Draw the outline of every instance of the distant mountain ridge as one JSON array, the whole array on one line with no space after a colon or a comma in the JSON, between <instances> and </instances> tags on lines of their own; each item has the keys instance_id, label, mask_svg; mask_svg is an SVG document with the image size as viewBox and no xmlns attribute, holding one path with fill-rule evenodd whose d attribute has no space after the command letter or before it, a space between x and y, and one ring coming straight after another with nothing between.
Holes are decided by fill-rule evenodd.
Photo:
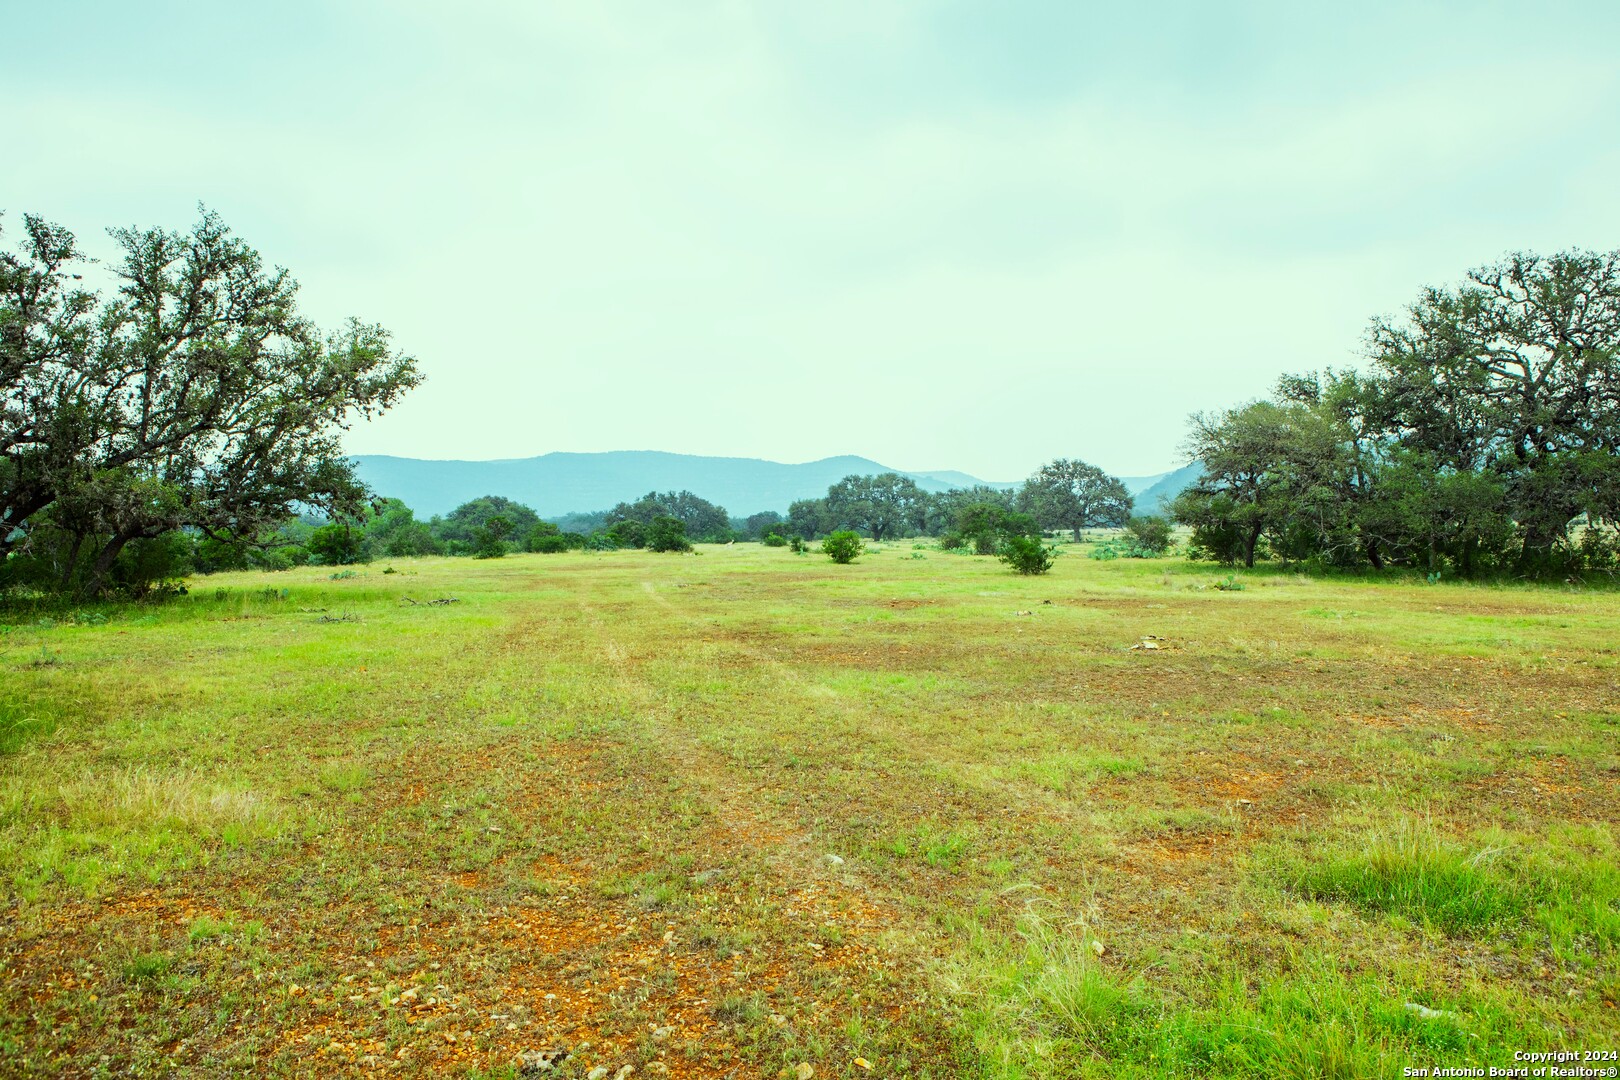
<instances>
[{"instance_id":1,"label":"distant mountain ridge","mask_svg":"<svg viewBox=\"0 0 1620 1080\"><path fill-rule=\"evenodd\" d=\"M606 509L622 501L632 501L650 491L689 490L741 517L765 510L784 512L795 499L824 497L829 486L848 476L898 472L913 478L922 489L933 492L987 483L962 472L913 473L850 454L795 465L758 459L696 456L656 451L616 451L598 453L555 452L531 458L482 461L426 460L383 455L353 456L358 476L380 495L402 499L422 518L446 513L465 502L483 495L500 495L530 506L544 518ZM987 486L1010 487L1014 484L999 483Z\"/></svg>"},{"instance_id":2,"label":"distant mountain ridge","mask_svg":"<svg viewBox=\"0 0 1620 1080\"><path fill-rule=\"evenodd\" d=\"M688 490L727 509L736 518L771 509L783 513L794 500L824 496L828 487L849 475L877 475L894 471L910 477L924 490L934 492L978 486L1012 488L1019 482L988 482L962 472L950 470L912 471L894 469L862 456L847 455L794 464L750 458L713 457L654 451L616 451L595 453L554 452L531 458L480 461L430 460L384 455L354 455L357 475L379 495L401 499L423 518L445 514L462 504L483 495L499 495L530 506L543 517L555 518L569 513L599 511L654 491ZM1177 472L1158 476L1125 478L1126 485L1144 506L1143 496Z\"/></svg>"}]
</instances>

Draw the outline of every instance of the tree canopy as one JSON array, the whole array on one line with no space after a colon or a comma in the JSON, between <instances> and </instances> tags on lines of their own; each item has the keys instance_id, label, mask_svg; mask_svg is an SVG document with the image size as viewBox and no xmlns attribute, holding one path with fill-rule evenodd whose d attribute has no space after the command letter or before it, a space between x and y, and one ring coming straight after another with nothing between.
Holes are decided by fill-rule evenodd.
<instances>
[{"instance_id":1,"label":"tree canopy","mask_svg":"<svg viewBox=\"0 0 1620 1080\"><path fill-rule=\"evenodd\" d=\"M338 514L358 512L367 496L338 444L339 433L355 418L378 415L421 380L413 359L395 352L385 329L355 320L326 333L296 311L296 284L286 269L266 267L258 253L233 235L216 214L206 210L189 233L133 228L109 230L120 254L110 267L117 288L108 296L81 285L86 260L71 231L29 214L15 250L0 250L0 556L33 546L62 548L62 579L94 592L128 543L187 528L217 538L246 538L290 518L299 506Z\"/></svg>"},{"instance_id":2,"label":"tree canopy","mask_svg":"<svg viewBox=\"0 0 1620 1080\"><path fill-rule=\"evenodd\" d=\"M1521 253L1472 271L1460 287L1424 289L1402 318L1373 320L1367 340L1369 371L1331 371L1283 378L1271 400L1194 418L1187 449L1204 467L1204 478L1175 501L1174 515L1194 528L1195 546L1227 561L1253 562L1262 542L1281 558L1346 566L1399 564L1471 574L1492 570L1531 576L1615 563L1612 526L1620 516L1620 255L1573 252L1546 257Z\"/></svg>"},{"instance_id":3,"label":"tree canopy","mask_svg":"<svg viewBox=\"0 0 1620 1080\"><path fill-rule=\"evenodd\" d=\"M1041 467L1026 483L1019 494L1018 504L1020 509L1033 515L1043 529L1068 529L1078 541L1081 529L1122 526L1132 513L1132 500L1122 481L1083 461L1066 459L1058 459Z\"/></svg>"}]
</instances>

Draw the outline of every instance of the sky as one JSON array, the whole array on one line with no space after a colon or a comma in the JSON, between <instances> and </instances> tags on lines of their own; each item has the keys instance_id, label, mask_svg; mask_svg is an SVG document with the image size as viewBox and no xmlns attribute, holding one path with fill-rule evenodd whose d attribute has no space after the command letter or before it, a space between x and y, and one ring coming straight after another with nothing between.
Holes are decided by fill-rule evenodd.
<instances>
[{"instance_id":1,"label":"sky","mask_svg":"<svg viewBox=\"0 0 1620 1080\"><path fill-rule=\"evenodd\" d=\"M1513 250L1619 249L1620 5L978 2L493 2L151 3L0 0L0 95L8 113L0 166L0 226L31 212L74 229L89 252L110 255L107 226L189 227L203 202L301 285L301 308L326 326L352 315L386 326L428 379L386 416L348 432L348 451L469 460L632 448L799 462L853 453L905 470L958 469L988 480L1019 480L1053 457L1081 458L1123 476L1176 468L1188 414L1265 396L1280 374L1359 364L1368 321Z\"/></svg>"}]
</instances>

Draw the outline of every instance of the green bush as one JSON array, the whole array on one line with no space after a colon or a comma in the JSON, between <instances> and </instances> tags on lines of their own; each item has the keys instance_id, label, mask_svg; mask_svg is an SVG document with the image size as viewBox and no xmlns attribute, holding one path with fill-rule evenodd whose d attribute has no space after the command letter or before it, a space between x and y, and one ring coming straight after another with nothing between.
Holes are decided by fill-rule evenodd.
<instances>
[{"instance_id":1,"label":"green bush","mask_svg":"<svg viewBox=\"0 0 1620 1080\"><path fill-rule=\"evenodd\" d=\"M787 546L789 542L787 538L776 532L767 532L761 537L761 542L764 546L771 547L780 547Z\"/></svg>"},{"instance_id":2,"label":"green bush","mask_svg":"<svg viewBox=\"0 0 1620 1080\"><path fill-rule=\"evenodd\" d=\"M631 519L625 519L613 523L607 530L607 536L617 548L641 548L647 545L646 528L641 522Z\"/></svg>"},{"instance_id":3,"label":"green bush","mask_svg":"<svg viewBox=\"0 0 1620 1080\"><path fill-rule=\"evenodd\" d=\"M791 551L796 554L805 554L808 550L807 545L803 537L799 535L794 535L788 539L788 544Z\"/></svg>"},{"instance_id":4,"label":"green bush","mask_svg":"<svg viewBox=\"0 0 1620 1080\"><path fill-rule=\"evenodd\" d=\"M1125 525L1127 534L1134 542L1137 548L1150 555L1162 554L1170 548L1173 530L1171 524L1162 517L1150 515L1133 517Z\"/></svg>"},{"instance_id":5,"label":"green bush","mask_svg":"<svg viewBox=\"0 0 1620 1080\"><path fill-rule=\"evenodd\" d=\"M305 546L312 558L325 565L348 565L361 561L364 552L363 543L363 530L342 522L325 525L314 530Z\"/></svg>"},{"instance_id":6,"label":"green bush","mask_svg":"<svg viewBox=\"0 0 1620 1080\"><path fill-rule=\"evenodd\" d=\"M647 529L646 546L654 552L683 552L692 550L692 546L686 536L685 523L671 516L661 515L654 518Z\"/></svg>"},{"instance_id":7,"label":"green bush","mask_svg":"<svg viewBox=\"0 0 1620 1080\"><path fill-rule=\"evenodd\" d=\"M834 531L822 541L822 549L836 564L847 564L853 562L865 549L859 534L846 530Z\"/></svg>"},{"instance_id":8,"label":"green bush","mask_svg":"<svg viewBox=\"0 0 1620 1080\"><path fill-rule=\"evenodd\" d=\"M1040 538L1028 536L1009 535L1004 538L999 558L1019 574L1030 575L1044 574L1050 570L1057 554L1057 547L1043 544Z\"/></svg>"}]
</instances>

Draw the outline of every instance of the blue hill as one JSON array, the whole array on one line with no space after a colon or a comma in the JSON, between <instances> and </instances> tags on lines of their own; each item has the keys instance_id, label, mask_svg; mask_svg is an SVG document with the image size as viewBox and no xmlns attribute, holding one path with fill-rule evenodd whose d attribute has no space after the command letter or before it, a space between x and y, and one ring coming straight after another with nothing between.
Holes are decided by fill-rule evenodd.
<instances>
[{"instance_id":1,"label":"blue hill","mask_svg":"<svg viewBox=\"0 0 1620 1080\"><path fill-rule=\"evenodd\" d=\"M421 517L443 514L481 495L500 495L528 505L547 518L572 512L601 510L652 491L689 490L740 517L764 510L786 511L792 500L824 496L829 486L849 475L873 475L900 471L858 456L836 456L798 465L747 458L710 457L651 451L619 451L599 453L552 453L532 458L485 461L426 460L380 455L354 456L358 474L377 494L401 499ZM986 483L962 472L908 473L924 490L937 491Z\"/></svg>"}]
</instances>

